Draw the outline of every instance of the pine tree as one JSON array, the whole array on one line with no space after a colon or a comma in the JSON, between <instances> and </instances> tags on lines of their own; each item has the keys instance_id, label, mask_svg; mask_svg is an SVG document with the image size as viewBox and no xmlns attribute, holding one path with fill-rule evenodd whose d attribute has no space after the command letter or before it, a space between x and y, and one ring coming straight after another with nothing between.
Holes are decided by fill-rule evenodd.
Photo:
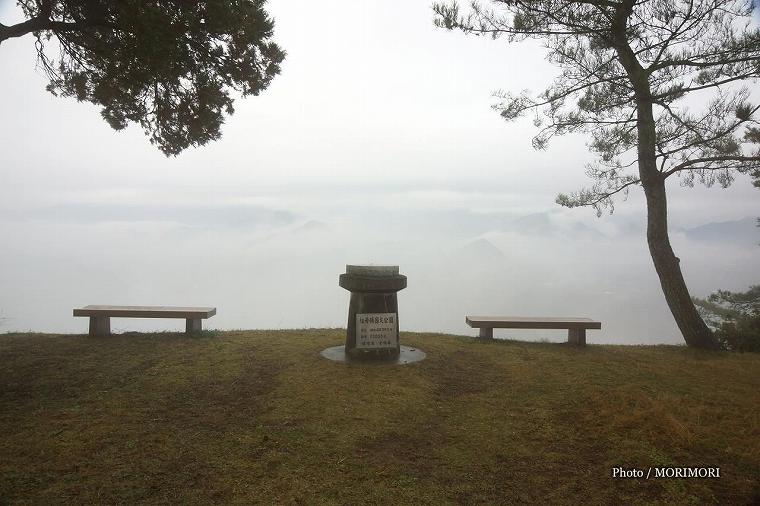
<instances>
[{"instance_id":1,"label":"pine tree","mask_svg":"<svg viewBox=\"0 0 760 506\"><path fill-rule=\"evenodd\" d=\"M757 116L759 106L752 103L749 89L743 84L756 82L760 74L760 31L751 26L752 0L491 0L492 9L476 3L463 15L456 3L434 4L437 26L495 38L503 36L510 42L539 38L547 49L547 59L558 66L561 74L539 95L503 93L496 107L504 119L511 120L532 112L539 130L533 141L534 148L545 149L553 136L579 131L590 135L589 148L597 160L586 168L595 184L572 194L560 194L556 201L565 207L592 206L599 214L606 209L613 210L613 196L626 193L634 186L642 186L646 198L648 247L667 302L687 345L717 350L719 344L694 307L668 234L666 179L679 176L682 185L730 185L737 172L760 176L760 150L754 142L758 141ZM686 104L703 104L694 109Z\"/></svg>"}]
</instances>

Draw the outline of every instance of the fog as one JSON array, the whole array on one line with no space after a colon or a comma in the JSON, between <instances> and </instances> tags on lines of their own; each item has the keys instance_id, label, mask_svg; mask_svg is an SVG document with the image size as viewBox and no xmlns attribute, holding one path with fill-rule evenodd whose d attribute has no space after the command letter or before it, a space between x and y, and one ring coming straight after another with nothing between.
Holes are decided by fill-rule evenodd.
<instances>
[{"instance_id":1,"label":"fog","mask_svg":"<svg viewBox=\"0 0 760 506\"><path fill-rule=\"evenodd\" d=\"M71 308L89 304L177 305L216 306L219 312L206 325L218 329L345 327L348 295L336 282L346 263L398 264L408 277L408 288L398 294L401 328L413 331L435 331L475 335L464 323L465 314L587 316L603 321L603 330L589 333L589 342L622 343L681 343L659 288L644 240L643 215L620 213L598 219L591 213L554 209L529 214L477 211L462 207L442 207L435 197L413 189L384 193L356 187L332 195L326 188L312 195L311 205L297 195L278 194L276 209L255 205L133 205L114 203L59 205L26 213L27 218L3 222L5 246L0 254L3 269L1 304L4 330L80 333L86 331L87 319L71 317ZM672 231L692 292L702 295L717 288L742 288L751 281L746 274L760 272L757 244L760 240L753 217L728 223ZM113 319L113 331L181 329L184 321ZM497 336L530 339L564 340L561 331L500 331ZM486 195L449 192L444 201L485 200ZM341 195L350 194L356 203L341 202Z\"/></svg>"},{"instance_id":2,"label":"fog","mask_svg":"<svg viewBox=\"0 0 760 506\"><path fill-rule=\"evenodd\" d=\"M88 304L176 305L215 306L219 311L205 326L219 329L345 327L349 294L338 286L338 276L349 263L395 264L408 278L408 288L398 294L401 330L477 334L463 323L465 315L586 316L603 321L602 330L587 333L591 343L682 343L666 305L646 248L644 203L638 190L612 214L597 218L591 209L565 210L552 203L556 194L589 185L582 168L589 159L583 136L559 138L545 153L530 149L531 121L506 124L490 108L494 89L540 89L554 74L538 45L507 46L504 42L470 38L433 29L429 2L268 3L276 21L276 39L289 53L281 74L261 96L237 101L235 114L226 121L222 140L168 159L151 146L137 127L114 133L91 106L53 97L44 91L45 79L34 67L33 40L12 40L0 46L0 62L15 71L0 74L3 120L0 129L0 331L85 333L88 320L70 316L73 308ZM674 180L669 189L672 240L692 293L701 297L717 289L744 289L760 280L760 229L756 228L757 192L743 176L729 189L682 188ZM183 329L182 320L112 320L113 331ZM496 336L563 341L562 331L497 331ZM0 4L0 22L10 22L17 14L8 2Z\"/></svg>"}]
</instances>

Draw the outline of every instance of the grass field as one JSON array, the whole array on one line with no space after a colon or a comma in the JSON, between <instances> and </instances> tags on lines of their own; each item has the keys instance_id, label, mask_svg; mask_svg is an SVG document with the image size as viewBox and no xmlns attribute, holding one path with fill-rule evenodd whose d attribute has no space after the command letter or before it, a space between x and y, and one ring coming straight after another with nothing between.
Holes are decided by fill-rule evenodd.
<instances>
[{"instance_id":1,"label":"grass field","mask_svg":"<svg viewBox=\"0 0 760 506\"><path fill-rule=\"evenodd\" d=\"M0 334L0 504L264 503L269 504L754 504L760 501L760 355L701 352L680 347L569 346L502 341L484 344L469 338L435 334L402 334L402 343L424 349L429 356L421 363L399 366L360 366L329 362L318 352L343 340L343 330L210 332L192 338L181 334L132 334L103 338L70 335ZM612 479L612 467L647 469L651 466L720 466L720 479Z\"/></svg>"}]
</instances>

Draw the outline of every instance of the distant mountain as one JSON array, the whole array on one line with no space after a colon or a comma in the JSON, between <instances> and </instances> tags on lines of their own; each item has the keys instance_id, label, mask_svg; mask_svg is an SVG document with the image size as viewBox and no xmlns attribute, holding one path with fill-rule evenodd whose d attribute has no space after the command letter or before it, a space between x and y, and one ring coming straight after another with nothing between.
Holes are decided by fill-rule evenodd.
<instances>
[{"instance_id":1,"label":"distant mountain","mask_svg":"<svg viewBox=\"0 0 760 506\"><path fill-rule=\"evenodd\" d=\"M556 211L546 211L527 215L507 223L504 225L503 230L521 234L548 237L591 238L601 238L606 237L606 235L579 221L563 219Z\"/></svg>"},{"instance_id":2,"label":"distant mountain","mask_svg":"<svg viewBox=\"0 0 760 506\"><path fill-rule=\"evenodd\" d=\"M292 233L297 234L310 233L327 231L330 227L326 223L316 220L310 220L296 227L292 231Z\"/></svg>"},{"instance_id":3,"label":"distant mountain","mask_svg":"<svg viewBox=\"0 0 760 506\"><path fill-rule=\"evenodd\" d=\"M721 222L714 222L687 229L684 232L687 238L697 241L726 242L737 244L760 244L760 228L757 227L757 219L753 217L746 217L738 220Z\"/></svg>"},{"instance_id":4,"label":"distant mountain","mask_svg":"<svg viewBox=\"0 0 760 506\"><path fill-rule=\"evenodd\" d=\"M497 261L502 262L505 257L504 253L495 245L486 239L481 238L473 241L465 245L457 252L459 256L465 257L467 260L482 263Z\"/></svg>"},{"instance_id":5,"label":"distant mountain","mask_svg":"<svg viewBox=\"0 0 760 506\"><path fill-rule=\"evenodd\" d=\"M517 219L506 225L506 228L512 231L525 234L538 235L554 235L557 231L549 216L549 211L527 215Z\"/></svg>"},{"instance_id":6,"label":"distant mountain","mask_svg":"<svg viewBox=\"0 0 760 506\"><path fill-rule=\"evenodd\" d=\"M575 237L596 238L602 238L606 237L606 235L583 223L579 222L574 222L568 231Z\"/></svg>"}]
</instances>

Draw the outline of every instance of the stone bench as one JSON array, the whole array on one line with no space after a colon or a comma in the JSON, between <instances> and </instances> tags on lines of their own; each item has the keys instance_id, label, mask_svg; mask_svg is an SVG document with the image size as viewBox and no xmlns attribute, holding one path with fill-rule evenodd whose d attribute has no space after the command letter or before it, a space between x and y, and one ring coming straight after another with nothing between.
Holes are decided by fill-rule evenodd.
<instances>
[{"instance_id":1,"label":"stone bench","mask_svg":"<svg viewBox=\"0 0 760 506\"><path fill-rule=\"evenodd\" d=\"M202 319L206 319L216 314L216 308L210 307L176 307L154 306L121 306L99 305L89 305L72 311L74 317L89 317L89 336L110 336L110 317L129 318L181 318L186 319L186 333L198 332L202 330Z\"/></svg>"},{"instance_id":2,"label":"stone bench","mask_svg":"<svg viewBox=\"0 0 760 506\"><path fill-rule=\"evenodd\" d=\"M493 328L527 329L568 329L568 343L582 346L586 345L586 329L601 329L601 322L595 321L588 318L542 317L484 316L466 316L466 323L471 327L480 329L479 338L493 339Z\"/></svg>"}]
</instances>

